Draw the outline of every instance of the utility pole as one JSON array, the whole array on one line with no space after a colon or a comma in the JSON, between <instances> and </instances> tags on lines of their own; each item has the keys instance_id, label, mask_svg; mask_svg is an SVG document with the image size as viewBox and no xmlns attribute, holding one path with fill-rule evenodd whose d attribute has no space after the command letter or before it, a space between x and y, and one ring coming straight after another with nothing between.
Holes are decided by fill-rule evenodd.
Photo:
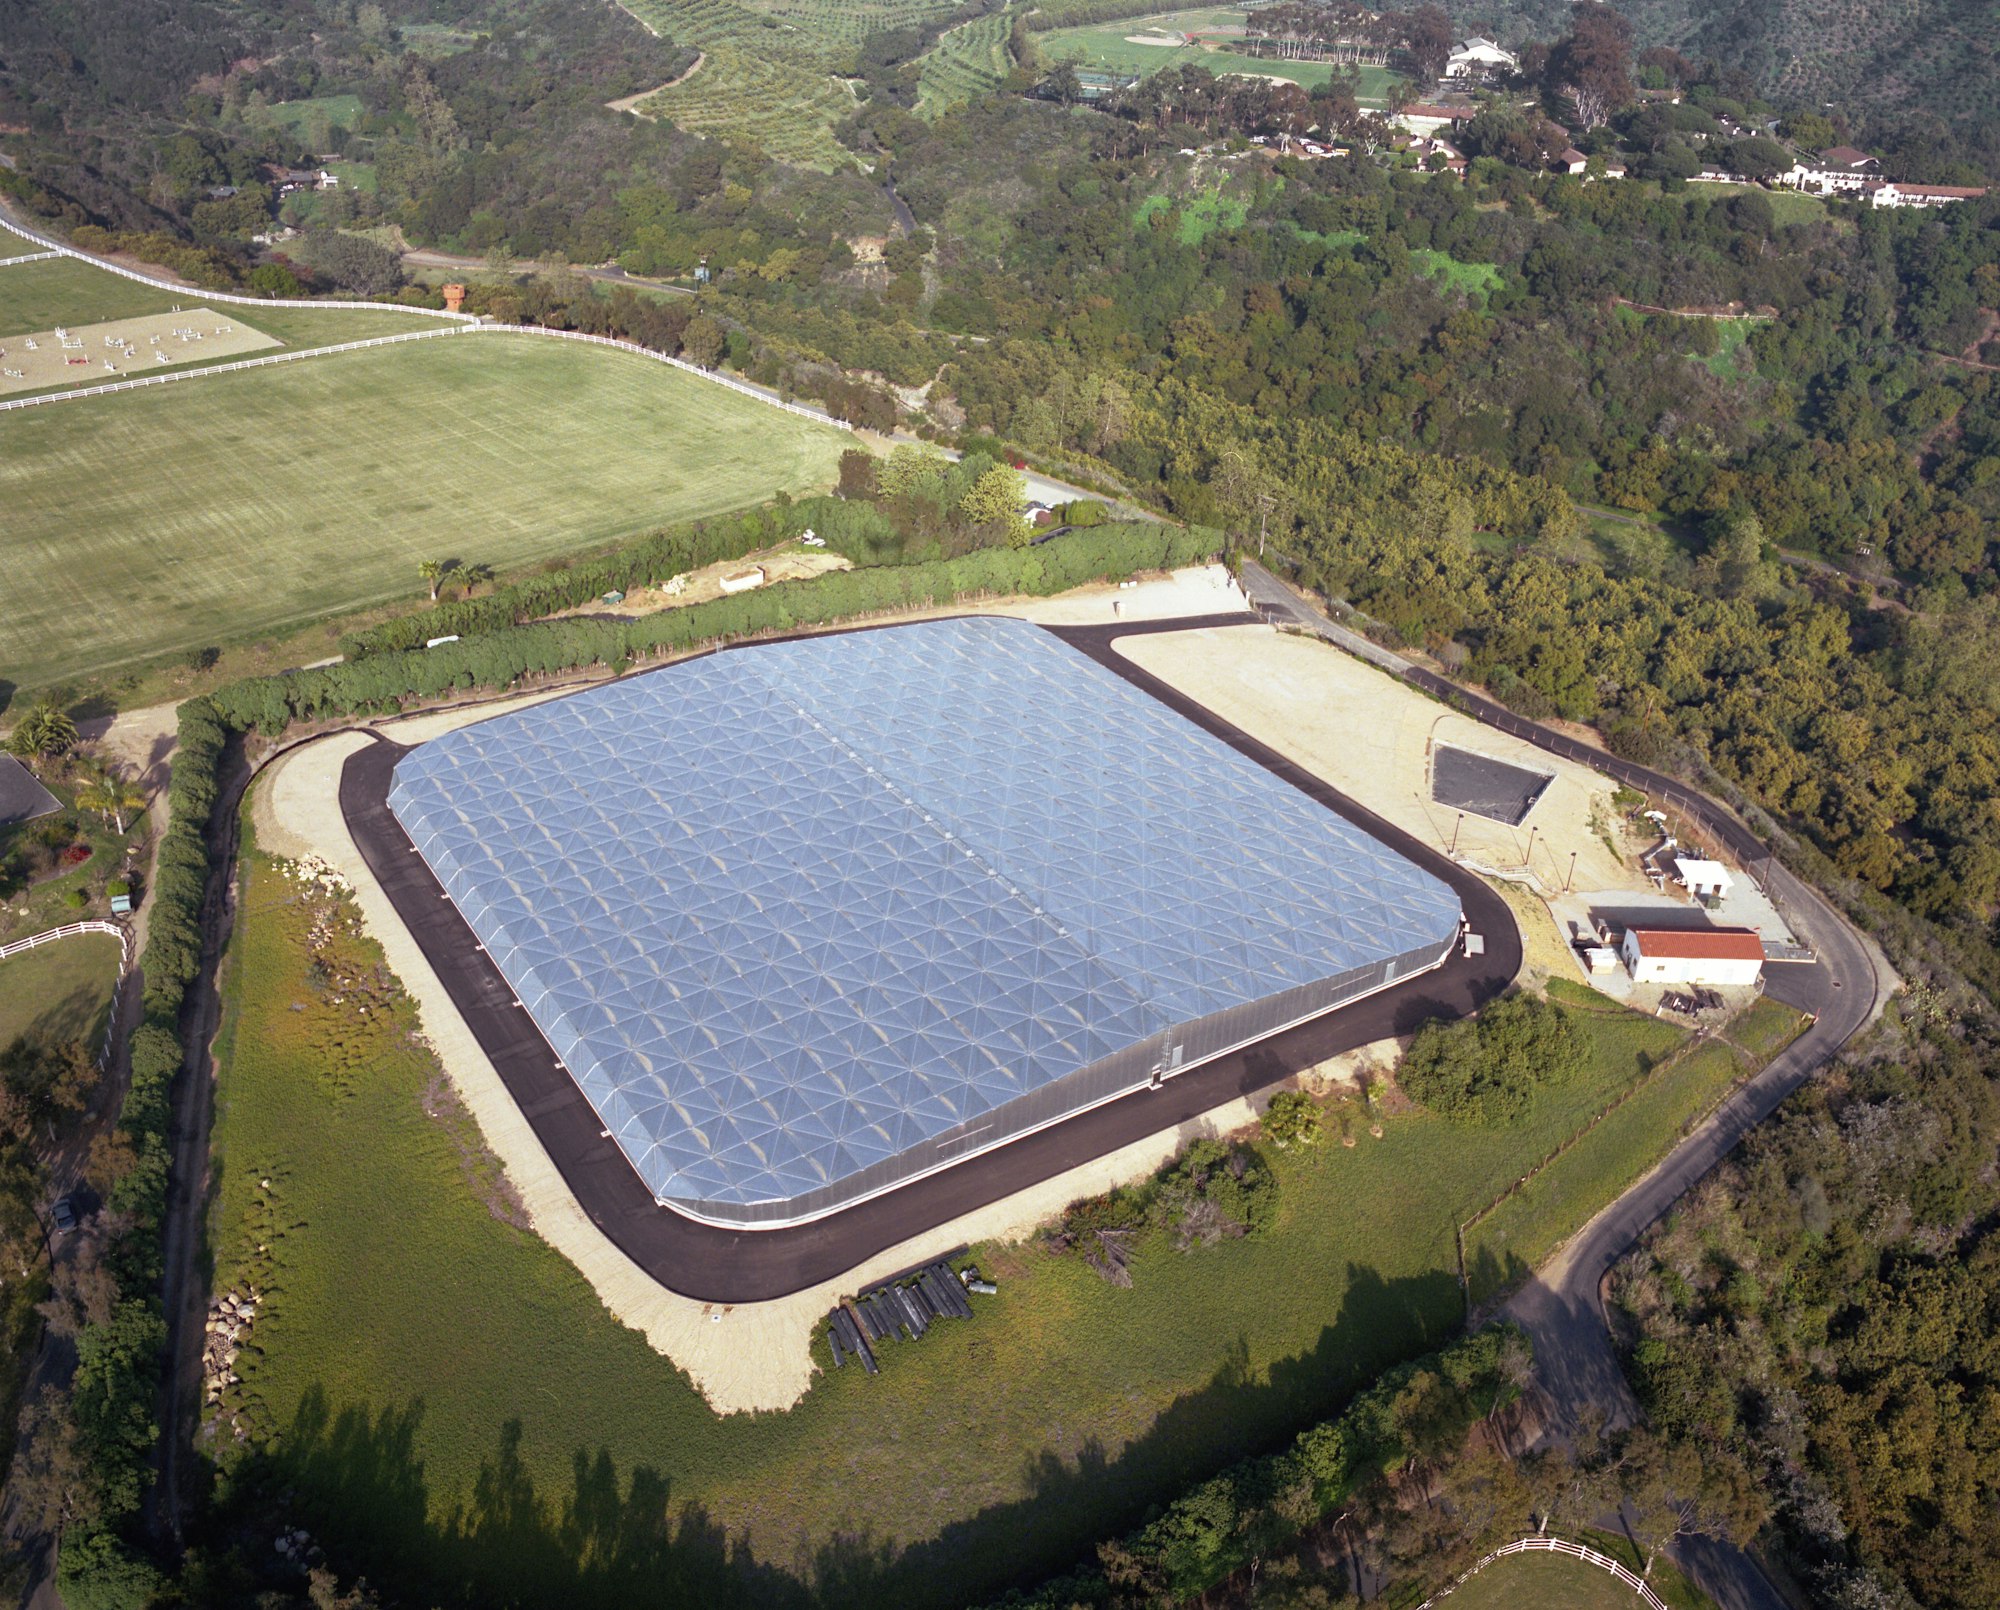
<instances>
[{"instance_id":1,"label":"utility pole","mask_svg":"<svg viewBox=\"0 0 2000 1610\"><path fill-rule=\"evenodd\" d=\"M1267 528L1268 515L1275 501L1272 495L1261 492L1258 496L1260 516L1259 555L1260 562L1264 559L1266 550Z\"/></svg>"}]
</instances>

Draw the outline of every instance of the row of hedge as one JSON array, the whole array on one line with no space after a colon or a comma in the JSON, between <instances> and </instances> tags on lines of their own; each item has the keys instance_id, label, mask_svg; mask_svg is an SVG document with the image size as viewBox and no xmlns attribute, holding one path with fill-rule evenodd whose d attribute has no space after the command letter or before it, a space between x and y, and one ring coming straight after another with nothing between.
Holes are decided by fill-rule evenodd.
<instances>
[{"instance_id":1,"label":"row of hedge","mask_svg":"<svg viewBox=\"0 0 2000 1610\"><path fill-rule=\"evenodd\" d=\"M1419 1454L1460 1443L1477 1420L1512 1400L1530 1354L1526 1337L1512 1326L1494 1325L1455 1340L1438 1351L1391 1369L1355 1398L1339 1416L1307 1428L1279 1453L1249 1457L1184 1493L1140 1529L1099 1547L1099 1563L999 1601L1006 1610L1063 1610L1131 1601L1135 1586L1152 1602L1182 1602L1214 1586L1256 1559L1288 1545L1321 1516L1349 1499L1375 1477L1395 1471ZM1431 1447L1421 1450L1412 1443L1411 1432L1418 1429Z\"/></svg>"},{"instance_id":2,"label":"row of hedge","mask_svg":"<svg viewBox=\"0 0 2000 1610\"><path fill-rule=\"evenodd\" d=\"M229 734L206 700L194 699L179 711L179 745L169 790L170 821L159 847L150 900L147 944L139 960L144 976L143 1017L131 1044L131 1081L119 1115L118 1132L131 1154L109 1190L105 1222L116 1228L106 1254L119 1294L106 1321L86 1324L77 1339L78 1361L72 1385L72 1408L97 1501L95 1519L63 1535L58 1583L69 1610L118 1610L144 1605L162 1586L157 1569L126 1542L151 1479L150 1462L160 1433L156 1418L168 1332L159 1298L171 1150L172 1086L184 1060L180 1017L201 960L201 919L209 868L207 834L220 788L220 762Z\"/></svg>"},{"instance_id":3,"label":"row of hedge","mask_svg":"<svg viewBox=\"0 0 2000 1610\"><path fill-rule=\"evenodd\" d=\"M110 1320L83 1330L74 1393L75 1411L101 1504L97 1521L70 1529L63 1539L59 1581L70 1610L138 1610L163 1588L159 1571L130 1544L159 1434L156 1416L167 1331L160 1303L173 1081L184 1060L181 1012L200 968L209 830L221 793L221 763L231 734L256 729L274 737L291 722L388 711L459 688L503 689L521 677L690 649L757 632L812 625L985 593L1051 594L1090 581L1188 565L1218 551L1218 533L1154 525L1103 528L1026 550L994 549L939 563L839 572L628 622L572 620L495 628L432 651L375 650L349 664L242 681L182 704L169 799L172 817L160 847L143 954L145 1015L132 1044L132 1081L118 1122L137 1159L112 1190L110 1205L121 1228L111 1255L121 1294ZM697 533L663 533L656 541L706 540ZM566 573L580 585L597 588L602 577Z\"/></svg>"},{"instance_id":4,"label":"row of hedge","mask_svg":"<svg viewBox=\"0 0 2000 1610\"><path fill-rule=\"evenodd\" d=\"M754 510L741 517L659 530L600 557L523 579L479 597L454 600L343 637L340 648L347 659L419 648L431 638L447 635L469 636L502 630L599 599L608 593L630 591L708 565L738 557L790 534Z\"/></svg>"},{"instance_id":5,"label":"row of hedge","mask_svg":"<svg viewBox=\"0 0 2000 1610\"><path fill-rule=\"evenodd\" d=\"M1070 534L1029 549L985 549L948 560L840 571L623 621L575 617L487 631L429 649L378 651L335 665L235 683L210 695L215 711L228 726L273 736L294 722L392 713L411 701L432 701L454 691L507 689L523 677L561 673L599 664L616 666L754 634L778 632L994 594L1046 595L1139 571L1182 567L1215 553L1222 546L1218 532L1133 522Z\"/></svg>"}]
</instances>

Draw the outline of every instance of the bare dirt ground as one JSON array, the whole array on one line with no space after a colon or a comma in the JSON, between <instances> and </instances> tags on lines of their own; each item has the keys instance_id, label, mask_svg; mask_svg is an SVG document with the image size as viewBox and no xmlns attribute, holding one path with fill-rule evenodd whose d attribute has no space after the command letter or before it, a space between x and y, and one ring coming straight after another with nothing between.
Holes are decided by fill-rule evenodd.
<instances>
[{"instance_id":1,"label":"bare dirt ground","mask_svg":"<svg viewBox=\"0 0 2000 1610\"><path fill-rule=\"evenodd\" d=\"M170 759L177 741L177 706L170 703L116 713L111 717L79 722L80 737L96 743L104 756L140 782L149 794L159 793L167 785Z\"/></svg>"},{"instance_id":2,"label":"bare dirt ground","mask_svg":"<svg viewBox=\"0 0 2000 1610\"><path fill-rule=\"evenodd\" d=\"M605 102L607 109L617 112L635 112L641 103L664 90L672 88L685 82L701 69L707 59L705 53L698 53L692 64L682 73L676 77L632 95Z\"/></svg>"},{"instance_id":3,"label":"bare dirt ground","mask_svg":"<svg viewBox=\"0 0 2000 1610\"><path fill-rule=\"evenodd\" d=\"M548 617L602 614L609 610L621 615L641 616L710 601L723 596L722 578L737 575L759 566L766 572L765 586L793 580L809 579L834 571L854 568L846 556L822 550L790 545L722 562L680 576L661 586L633 589L615 606L596 601Z\"/></svg>"},{"instance_id":4,"label":"bare dirt ground","mask_svg":"<svg viewBox=\"0 0 2000 1610\"><path fill-rule=\"evenodd\" d=\"M1136 664L1266 741L1355 800L1470 867L1551 897L1573 876L1576 889L1649 891L1611 800L1616 786L1598 773L1481 726L1321 641L1248 625L1133 637L1118 648ZM1438 742L1553 775L1553 780L1520 826L1512 827L1436 804L1430 798L1429 761Z\"/></svg>"},{"instance_id":5,"label":"bare dirt ground","mask_svg":"<svg viewBox=\"0 0 2000 1610\"><path fill-rule=\"evenodd\" d=\"M191 362L233 357L282 345L231 315L196 306L187 310L53 330L0 336L0 394L72 384L90 384L137 377Z\"/></svg>"}]
</instances>

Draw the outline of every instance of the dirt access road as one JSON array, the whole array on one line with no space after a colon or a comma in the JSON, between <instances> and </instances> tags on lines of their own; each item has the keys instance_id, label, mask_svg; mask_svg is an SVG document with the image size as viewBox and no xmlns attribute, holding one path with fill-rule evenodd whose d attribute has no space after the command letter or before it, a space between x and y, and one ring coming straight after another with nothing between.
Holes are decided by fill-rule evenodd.
<instances>
[{"instance_id":1,"label":"dirt access road","mask_svg":"<svg viewBox=\"0 0 2000 1610\"><path fill-rule=\"evenodd\" d=\"M1244 563L1245 592L1275 620L1309 629L1502 731L1535 742L1558 756L1583 762L1664 801L1723 843L1745 868L1758 867L1765 891L1818 953L1817 963L1779 965L1770 972L1769 994L1816 1018L1810 1029L1734 1094L1670 1155L1601 1213L1512 1299L1504 1310L1533 1340L1537 1376L1570 1426L1594 1408L1612 1425L1631 1424L1641 1413L1612 1346L1601 1294L1608 1271L1683 1194L1722 1161L1741 1139L1876 1018L1899 982L1885 961L1823 896L1790 873L1730 810L1679 781L1589 747L1463 689L1334 622L1252 561ZM1691 1539L1676 1546L1676 1559L1723 1610L1788 1610L1787 1602L1746 1552L1712 1540Z\"/></svg>"}]
</instances>

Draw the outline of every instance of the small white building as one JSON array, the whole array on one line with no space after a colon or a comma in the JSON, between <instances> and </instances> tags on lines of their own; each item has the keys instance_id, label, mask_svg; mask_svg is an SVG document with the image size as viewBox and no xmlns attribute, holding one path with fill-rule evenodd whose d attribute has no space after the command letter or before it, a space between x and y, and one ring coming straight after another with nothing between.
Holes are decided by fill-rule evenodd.
<instances>
[{"instance_id":1,"label":"small white building","mask_svg":"<svg viewBox=\"0 0 2000 1610\"><path fill-rule=\"evenodd\" d=\"M1677 882L1697 898L1725 898L1733 884L1733 879L1727 868L1717 861L1684 857L1676 857Z\"/></svg>"},{"instance_id":2,"label":"small white building","mask_svg":"<svg viewBox=\"0 0 2000 1610\"><path fill-rule=\"evenodd\" d=\"M1709 985L1723 987L1756 985L1765 958L1761 940L1754 930L1743 928L1716 928L1689 930L1629 929L1623 938L1622 955L1635 983Z\"/></svg>"},{"instance_id":3,"label":"small white building","mask_svg":"<svg viewBox=\"0 0 2000 1610\"><path fill-rule=\"evenodd\" d=\"M1518 69L1518 58L1489 39L1474 36L1456 43L1447 59L1445 74L1446 78L1483 78L1503 73L1512 73Z\"/></svg>"}]
</instances>

